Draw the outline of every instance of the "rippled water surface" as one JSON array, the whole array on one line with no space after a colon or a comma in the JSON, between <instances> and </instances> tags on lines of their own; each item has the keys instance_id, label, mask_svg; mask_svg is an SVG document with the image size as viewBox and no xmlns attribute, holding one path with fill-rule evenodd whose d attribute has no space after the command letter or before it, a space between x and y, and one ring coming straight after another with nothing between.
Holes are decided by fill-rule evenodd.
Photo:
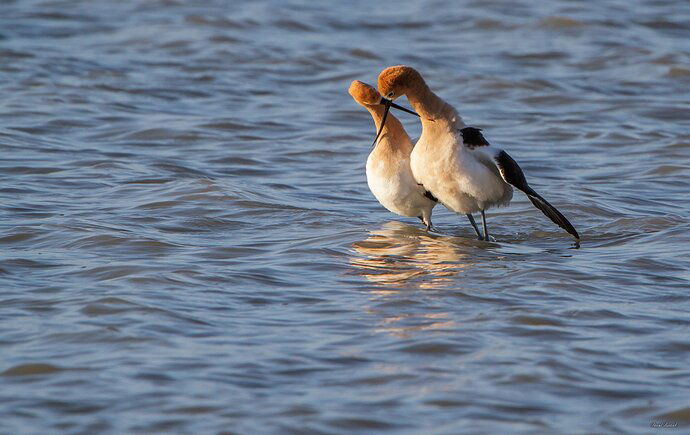
<instances>
[{"instance_id":1,"label":"rippled water surface","mask_svg":"<svg viewBox=\"0 0 690 435\"><path fill-rule=\"evenodd\" d=\"M386 431L418 433L590 433L655 431L654 426L690 427L690 222L690 4L685 1L426 1L402 3L282 1L228 2L208 0L55 1L21 0L0 3L0 433L216 433L365 433ZM533 186L569 217L583 236L579 247L517 192L511 207L491 211L487 218L496 243L477 242L467 221L439 207L434 211L438 233L426 234L415 220L394 216L379 205L365 186L364 165L374 133L371 118L346 93L351 79L374 83L381 68L402 63L418 67L434 90L458 108L466 121L520 162ZM413 136L420 134L416 118L400 115Z\"/></svg>"}]
</instances>

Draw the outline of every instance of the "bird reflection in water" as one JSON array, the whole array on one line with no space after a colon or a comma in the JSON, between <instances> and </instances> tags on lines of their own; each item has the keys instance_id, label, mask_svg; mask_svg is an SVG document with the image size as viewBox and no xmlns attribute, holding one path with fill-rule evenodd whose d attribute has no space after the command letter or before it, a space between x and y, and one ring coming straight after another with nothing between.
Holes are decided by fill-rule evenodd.
<instances>
[{"instance_id":1,"label":"bird reflection in water","mask_svg":"<svg viewBox=\"0 0 690 435\"><path fill-rule=\"evenodd\" d=\"M395 297L391 300L387 297L405 290L434 289L449 287L458 282L455 276L473 264L469 253L476 245L476 241L458 237L438 236L411 225L395 221L385 223L381 229L371 231L365 240L353 243L354 252L351 258L351 263L355 272L376 285L370 292L376 297L367 309L368 312L381 318L374 330L400 337L409 337L425 331L442 333L455 328L455 323L448 312L433 310L406 310L403 301L398 305Z\"/></svg>"},{"instance_id":2,"label":"bird reflection in water","mask_svg":"<svg viewBox=\"0 0 690 435\"><path fill-rule=\"evenodd\" d=\"M452 277L470 265L468 252L474 242L463 238L444 236L436 236L401 222L394 221L384 224L380 230L371 231L367 239L353 244L353 248L356 254L350 259L356 273L364 276L369 281L378 285L375 292L384 294L398 291L404 288L430 289L449 286L453 281Z\"/></svg>"}]
</instances>

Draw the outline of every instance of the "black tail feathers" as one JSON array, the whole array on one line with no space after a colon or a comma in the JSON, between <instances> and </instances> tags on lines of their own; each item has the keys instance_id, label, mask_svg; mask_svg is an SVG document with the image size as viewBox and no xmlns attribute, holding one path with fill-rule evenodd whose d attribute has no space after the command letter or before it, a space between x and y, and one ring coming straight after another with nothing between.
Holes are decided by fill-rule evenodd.
<instances>
[{"instance_id":1,"label":"black tail feathers","mask_svg":"<svg viewBox=\"0 0 690 435\"><path fill-rule=\"evenodd\" d=\"M571 223L553 206L547 201L533 190L530 188L531 192L526 192L528 197L535 207L536 207L541 211L551 220L570 234L576 238L581 239L578 233Z\"/></svg>"}]
</instances>

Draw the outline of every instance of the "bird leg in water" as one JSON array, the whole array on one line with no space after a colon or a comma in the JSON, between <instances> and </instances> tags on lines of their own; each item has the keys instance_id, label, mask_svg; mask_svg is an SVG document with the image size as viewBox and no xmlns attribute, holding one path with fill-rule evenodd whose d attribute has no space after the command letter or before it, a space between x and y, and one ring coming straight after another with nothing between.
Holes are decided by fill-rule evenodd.
<instances>
[{"instance_id":1,"label":"bird leg in water","mask_svg":"<svg viewBox=\"0 0 690 435\"><path fill-rule=\"evenodd\" d=\"M490 241L490 240L487 227L485 212L483 209L481 212L483 230L484 234L484 240L486 241Z\"/></svg>"},{"instance_id":2,"label":"bird leg in water","mask_svg":"<svg viewBox=\"0 0 690 435\"><path fill-rule=\"evenodd\" d=\"M479 240L483 240L482 235L479 230L477 225L472 215L472 214L467 213L469 214L466 214L467 217L475 231L477 235Z\"/></svg>"},{"instance_id":3,"label":"bird leg in water","mask_svg":"<svg viewBox=\"0 0 690 435\"><path fill-rule=\"evenodd\" d=\"M418 216L418 219L424 224L427 231L432 231L433 229L431 221L424 221L426 220L422 217L424 216Z\"/></svg>"}]
</instances>

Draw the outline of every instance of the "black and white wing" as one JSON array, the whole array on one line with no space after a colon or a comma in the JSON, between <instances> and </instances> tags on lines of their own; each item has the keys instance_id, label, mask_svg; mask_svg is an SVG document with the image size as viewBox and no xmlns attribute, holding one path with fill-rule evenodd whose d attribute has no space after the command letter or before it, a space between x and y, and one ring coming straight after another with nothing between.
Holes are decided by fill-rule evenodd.
<instances>
[{"instance_id":1,"label":"black and white wing","mask_svg":"<svg viewBox=\"0 0 690 435\"><path fill-rule=\"evenodd\" d=\"M494 155L494 160L504 180L508 183L526 194L533 205L541 211L551 220L570 234L578 239L580 238L578 233L570 222L553 206L529 186L521 169L515 160L510 157L505 151L501 150Z\"/></svg>"}]
</instances>

